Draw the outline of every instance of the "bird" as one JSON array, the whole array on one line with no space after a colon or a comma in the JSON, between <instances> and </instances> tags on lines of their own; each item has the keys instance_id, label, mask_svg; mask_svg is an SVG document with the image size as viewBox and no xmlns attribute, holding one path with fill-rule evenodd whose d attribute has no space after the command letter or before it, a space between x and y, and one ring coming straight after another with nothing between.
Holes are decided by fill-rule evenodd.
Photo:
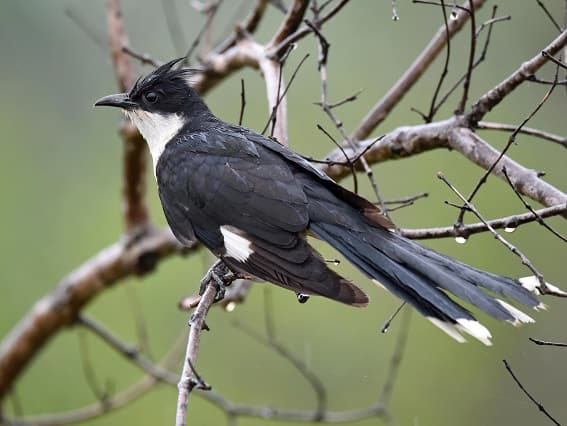
<instances>
[{"instance_id":1,"label":"bird","mask_svg":"<svg viewBox=\"0 0 567 426\"><path fill-rule=\"evenodd\" d=\"M198 239L233 272L272 283L295 292L303 301L310 295L318 295L355 307L366 307L370 299L361 288L329 267L328 263L309 243L308 236L325 241L370 279L403 300L458 342L464 342L467 334L490 346L492 334L469 310L457 302L455 298L474 306L492 317L515 325L534 322L531 317L507 301L513 301L535 310L546 307L535 296L542 293L535 277L513 279L482 271L403 237L375 204L341 186L316 168L306 159L273 139L241 126L225 122L214 115L190 83L196 71L181 66L178 58L160 66L136 82L128 92L106 96L96 101L95 106L120 107L138 129L149 147L160 199L166 219L175 237L185 246Z\"/></svg>"}]
</instances>

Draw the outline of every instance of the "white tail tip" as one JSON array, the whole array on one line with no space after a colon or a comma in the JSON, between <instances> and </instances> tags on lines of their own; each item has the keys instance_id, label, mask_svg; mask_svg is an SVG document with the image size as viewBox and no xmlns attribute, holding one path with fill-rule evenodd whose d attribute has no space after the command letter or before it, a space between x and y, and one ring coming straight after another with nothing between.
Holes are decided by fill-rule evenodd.
<instances>
[{"instance_id":1,"label":"white tail tip","mask_svg":"<svg viewBox=\"0 0 567 426\"><path fill-rule=\"evenodd\" d=\"M518 281L523 287L532 292L538 295L542 294L539 281L536 276L528 276L517 279ZM550 293L550 294L563 297L567 297L567 292L566 292L551 284L545 281L546 286Z\"/></svg>"},{"instance_id":2,"label":"white tail tip","mask_svg":"<svg viewBox=\"0 0 567 426\"><path fill-rule=\"evenodd\" d=\"M514 317L514 321L510 321L515 327L523 323L533 323L536 321L528 315L511 305L499 299L495 300L504 308Z\"/></svg>"},{"instance_id":3,"label":"white tail tip","mask_svg":"<svg viewBox=\"0 0 567 426\"><path fill-rule=\"evenodd\" d=\"M427 319L444 332L458 342L463 343L467 341L459 332L455 325L449 322L446 322L434 317L427 317Z\"/></svg>"},{"instance_id":4,"label":"white tail tip","mask_svg":"<svg viewBox=\"0 0 567 426\"><path fill-rule=\"evenodd\" d=\"M462 319L457 319L457 323L456 327L472 336L488 346L492 346L491 337L492 337L490 331L476 320L473 320L461 318Z\"/></svg>"}]
</instances>

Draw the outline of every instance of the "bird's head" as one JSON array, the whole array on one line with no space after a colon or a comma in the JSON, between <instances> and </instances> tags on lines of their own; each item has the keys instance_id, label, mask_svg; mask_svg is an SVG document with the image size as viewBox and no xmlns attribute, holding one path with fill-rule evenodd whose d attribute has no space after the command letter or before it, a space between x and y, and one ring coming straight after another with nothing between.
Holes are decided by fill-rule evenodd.
<instances>
[{"instance_id":1,"label":"bird's head","mask_svg":"<svg viewBox=\"0 0 567 426\"><path fill-rule=\"evenodd\" d=\"M194 120L198 120L201 115L210 112L195 90L191 87L190 78L195 72L189 69L175 67L182 59L176 59L161 66L143 78L138 79L129 92L106 96L95 102L94 106L108 106L121 108L136 126L147 141L155 161L157 161L156 155L159 157L166 143L170 140L187 124Z\"/></svg>"}]
</instances>

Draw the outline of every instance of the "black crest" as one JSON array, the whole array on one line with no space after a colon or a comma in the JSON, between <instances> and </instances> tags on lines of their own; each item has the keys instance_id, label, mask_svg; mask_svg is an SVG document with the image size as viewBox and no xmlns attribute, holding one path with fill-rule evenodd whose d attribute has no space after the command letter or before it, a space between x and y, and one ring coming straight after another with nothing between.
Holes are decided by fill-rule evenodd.
<instances>
[{"instance_id":1,"label":"black crest","mask_svg":"<svg viewBox=\"0 0 567 426\"><path fill-rule=\"evenodd\" d=\"M158 68L146 76L138 79L132 88L129 93L129 98L133 101L141 108L148 111L156 112L169 113L190 112L197 105L204 105L195 91L191 87L190 80L197 72L193 69L176 67L185 58L179 58L168 62Z\"/></svg>"}]
</instances>

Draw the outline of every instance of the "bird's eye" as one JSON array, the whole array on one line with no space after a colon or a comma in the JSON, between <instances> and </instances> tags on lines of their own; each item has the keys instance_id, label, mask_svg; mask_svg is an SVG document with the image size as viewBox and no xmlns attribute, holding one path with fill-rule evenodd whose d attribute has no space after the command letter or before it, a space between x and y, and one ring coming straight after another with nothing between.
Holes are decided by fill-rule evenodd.
<instances>
[{"instance_id":1,"label":"bird's eye","mask_svg":"<svg viewBox=\"0 0 567 426\"><path fill-rule=\"evenodd\" d=\"M158 94L154 92L147 92L144 96L145 100L148 102L153 104L153 103L157 102L158 98Z\"/></svg>"}]
</instances>

